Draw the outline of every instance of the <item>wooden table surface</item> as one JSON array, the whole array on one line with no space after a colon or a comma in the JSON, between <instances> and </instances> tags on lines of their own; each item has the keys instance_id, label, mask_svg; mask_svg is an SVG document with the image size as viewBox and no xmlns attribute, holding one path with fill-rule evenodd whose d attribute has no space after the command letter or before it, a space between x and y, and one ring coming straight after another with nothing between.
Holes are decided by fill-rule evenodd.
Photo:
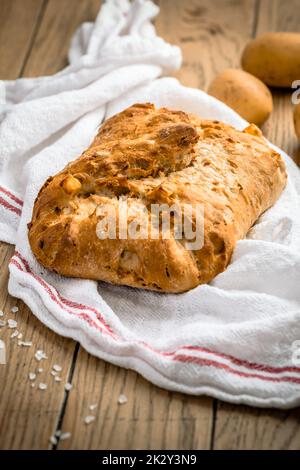
<instances>
[{"instance_id":1,"label":"wooden table surface","mask_svg":"<svg viewBox=\"0 0 300 470\"><path fill-rule=\"evenodd\" d=\"M0 243L0 307L11 319L10 309L17 304L18 330L23 333L23 338L34 343L32 348L20 348L15 340L10 339L12 330L1 328L0 333L7 346L8 364L0 366L0 449L263 449L300 449L300 409L285 411L257 409L244 406L234 406L206 397L192 397L159 389L131 371L121 369L89 355L76 342L58 336L41 324L24 304L7 295L8 264L13 252L13 246ZM213 76L224 68L238 66L242 49L249 39L263 31L300 31L300 0L162 0L157 2L162 10L155 23L159 34L172 43L180 45L184 58L183 67L177 75L185 85L205 89ZM71 35L81 22L95 19L101 0L0 0L0 79L5 79L52 74L67 65L67 52ZM274 91L274 112L264 128L265 135L300 163L300 153L293 129L290 91ZM39 348L47 352L48 359L39 364L43 369L38 380L48 384L47 390L41 391L32 387L27 375L38 367L32 352ZM59 441L57 446L48 442L57 429L72 433L69 439ZM63 383L55 382L50 374L53 364L61 364ZM122 392L128 397L128 403L121 406L116 402ZM89 425L84 424L84 417L94 413L97 419ZM72 383L73 389L66 393L63 384L68 381ZM97 402L97 409L91 413L88 406Z\"/></svg>"}]
</instances>

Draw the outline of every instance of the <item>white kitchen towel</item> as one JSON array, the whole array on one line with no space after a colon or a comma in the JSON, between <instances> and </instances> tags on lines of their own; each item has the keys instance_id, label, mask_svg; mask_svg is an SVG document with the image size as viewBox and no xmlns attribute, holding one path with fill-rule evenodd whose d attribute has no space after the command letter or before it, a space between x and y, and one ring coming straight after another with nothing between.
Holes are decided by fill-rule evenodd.
<instances>
[{"instance_id":1,"label":"white kitchen towel","mask_svg":"<svg viewBox=\"0 0 300 470\"><path fill-rule=\"evenodd\" d=\"M30 250L27 237L27 224L30 220L35 197L45 179L63 168L67 162L75 158L89 145L101 121L135 102L152 101L158 106L166 106L196 113L201 117L222 120L241 129L247 125L239 116L223 104L199 90L184 87L173 78L158 78L181 65L180 50L158 38L150 21L159 11L152 2L139 0L134 2L111 0L105 3L95 23L84 24L75 34L69 54L70 66L52 77L24 79L2 83L7 102L2 104L0 119L1 158L0 169L0 239L16 244L16 252L10 263L9 292L22 299L42 322L59 334L76 339L90 353L120 366L136 370L150 381L164 388L198 395L205 394L232 402L267 407L289 408L300 404L300 172L289 157L280 151L287 164L288 184L278 203L261 217L246 239L238 242L230 266L208 285L202 285L189 292L177 295L161 294L85 280L63 278L48 271L38 264Z\"/></svg>"}]
</instances>

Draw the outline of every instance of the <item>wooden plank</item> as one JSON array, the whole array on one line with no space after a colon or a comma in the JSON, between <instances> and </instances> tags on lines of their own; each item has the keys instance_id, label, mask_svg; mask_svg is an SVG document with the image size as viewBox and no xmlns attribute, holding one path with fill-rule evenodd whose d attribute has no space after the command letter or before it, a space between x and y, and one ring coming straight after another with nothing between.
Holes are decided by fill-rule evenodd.
<instances>
[{"instance_id":1,"label":"wooden plank","mask_svg":"<svg viewBox=\"0 0 300 470\"><path fill-rule=\"evenodd\" d=\"M175 74L184 85L198 88L206 89L209 83L218 72L226 68L238 66L241 51L252 33L255 1L251 0L230 1L218 0L211 1L203 0L191 0L187 1L175 0L161 0L157 2L161 8L161 12L156 22L158 33L168 41L181 47L183 55L183 67Z\"/></svg>"},{"instance_id":2,"label":"wooden plank","mask_svg":"<svg viewBox=\"0 0 300 470\"><path fill-rule=\"evenodd\" d=\"M234 406L223 403L219 403L216 422L214 448L219 449L300 449L300 408L289 411L267 410L258 410L247 407ZM291 90L272 90L274 101L274 110L270 118L264 127L264 132L267 138L287 152L300 164L299 151L299 145L295 136L292 119ZM300 32L300 5L299 0L291 0L285 3L278 0L262 0L260 4L256 34L269 31L295 31Z\"/></svg>"},{"instance_id":3,"label":"wooden plank","mask_svg":"<svg viewBox=\"0 0 300 470\"><path fill-rule=\"evenodd\" d=\"M262 409L258 409L247 407L230 405L219 402L216 424L215 434L214 449L221 450L228 450L232 449L239 450L299 450L300 446L300 409L286 411Z\"/></svg>"},{"instance_id":4,"label":"wooden plank","mask_svg":"<svg viewBox=\"0 0 300 470\"><path fill-rule=\"evenodd\" d=\"M0 17L0 80L14 79L18 77L21 71L28 52L30 49L33 37L41 15L43 8L45 4L45 0L26 0L26 8L24 8L24 0L1 0Z\"/></svg>"},{"instance_id":5,"label":"wooden plank","mask_svg":"<svg viewBox=\"0 0 300 470\"><path fill-rule=\"evenodd\" d=\"M73 431L72 440L60 443L58 448L127 449L141 448L152 449L206 449L210 447L213 419L212 408L213 400L209 398L186 396L161 390L148 383L134 372L125 371L92 358L80 349L74 372L74 390L70 394L63 423L64 431ZM162 10L156 22L158 33L172 43L178 44L183 49L184 63L182 70L177 75L185 85L204 87L216 72L225 66L236 66L237 56L252 32L251 11L254 18L254 2L250 0L241 1L238 9L235 2L208 2L201 0L187 2L163 0L158 3ZM84 422L84 417L91 413L87 406L93 403L98 403L95 422L87 426ZM128 397L128 404L121 406L117 404L119 393L125 393ZM243 20L247 11L249 18Z\"/></svg>"},{"instance_id":6,"label":"wooden plank","mask_svg":"<svg viewBox=\"0 0 300 470\"><path fill-rule=\"evenodd\" d=\"M8 278L7 267L5 270L1 269L1 296L0 303L1 307L6 314L1 320L13 319L17 321L17 330L23 334L22 341L32 342L32 347L23 347L18 345L18 338L10 339L11 333L16 330L1 327L1 338L6 345L7 364L0 366L1 400L0 407L0 420L2 428L6 430L0 434L0 449L40 449L49 447L49 438L56 426L59 414L65 393L63 384L67 382L74 348L74 342L60 337L42 325L22 302L8 296L3 304ZM50 373L53 364L60 364L64 367L61 375L63 383L56 383ZM49 359L37 363L34 354L39 349L45 351ZM32 388L28 373L36 373L35 387ZM38 389L38 383L46 383L49 387L44 391ZM15 314L11 313L11 308L17 305L20 311ZM39 368L43 369L42 373L38 373Z\"/></svg>"},{"instance_id":7,"label":"wooden plank","mask_svg":"<svg viewBox=\"0 0 300 470\"><path fill-rule=\"evenodd\" d=\"M39 29L35 43L24 71L25 76L50 75L67 66L67 56L71 38L78 26L85 21L93 21L98 13L101 4L101 0L49 0L48 2L43 20Z\"/></svg>"},{"instance_id":8,"label":"wooden plank","mask_svg":"<svg viewBox=\"0 0 300 470\"><path fill-rule=\"evenodd\" d=\"M49 447L49 437L57 429L66 395L63 384L71 378L73 358L77 350L76 343L56 335L40 323L23 303L9 296L7 292L8 272L8 263L14 248L2 243L0 249L1 274L0 279L0 307L6 314L4 319L17 317L18 329L23 335L22 340L32 341L32 347L28 348L18 346L17 339L9 339L13 329L1 328L0 333L7 346L7 366L0 365L1 400L0 405L0 422L5 432L0 432L0 449L44 449ZM10 56L8 64L16 62L13 78L17 76L21 67L25 68L26 75L38 75L57 72L66 61L66 52L68 40L78 25L96 15L99 4L98 0L71 0L76 12L70 13L70 2L50 0L40 15L36 14L31 17L39 16L40 24L34 24L29 19L28 9L41 6L36 0L26 0L26 9L23 0L9 0L9 8L6 4L7 14L1 24L7 23L6 30L18 33L24 43L21 51L21 46L15 47L12 37L7 34L3 36L5 40L4 47L8 49ZM63 367L61 383L56 383L50 374L52 366L56 363ZM38 377L35 388L31 388L31 384L27 377L30 372L36 372L39 367L43 367L43 372ZM38 348L47 352L48 360L38 364L33 356ZM6 57L0 55L0 71L5 70ZM41 391L36 387L40 381L48 384L47 390ZM19 306L19 312L15 315L10 312L11 306ZM63 18L63 24L56 19Z\"/></svg>"},{"instance_id":9,"label":"wooden plank","mask_svg":"<svg viewBox=\"0 0 300 470\"><path fill-rule=\"evenodd\" d=\"M73 388L70 393L65 416L63 422L63 430L72 432L72 440L60 442L59 449L184 449L209 448L212 422L211 402L209 398L190 397L177 393L168 392L152 385L134 372L119 368L103 362L87 354L84 350L80 350L74 374ZM121 405L117 403L120 394L125 394L128 400L126 404ZM87 415L95 416L96 420L89 425L85 424L84 420ZM97 407L93 412L88 407L97 403Z\"/></svg>"},{"instance_id":10,"label":"wooden plank","mask_svg":"<svg viewBox=\"0 0 300 470\"><path fill-rule=\"evenodd\" d=\"M299 23L300 13L299 9L300 5L299 0L290 0L283 2L280 0L260 0L258 17L257 18L257 22L256 35L266 32L275 31L282 31L299 32Z\"/></svg>"},{"instance_id":11,"label":"wooden plank","mask_svg":"<svg viewBox=\"0 0 300 470\"><path fill-rule=\"evenodd\" d=\"M58 336L42 325L32 314L24 303L7 294L8 274L8 264L14 250L13 246L2 243L0 247L0 308L6 315L0 319L6 321L10 319L17 321L17 331L23 335L21 341L32 342L32 347L25 347L18 345L19 338L11 338L11 334L16 330L5 327L0 329L0 338L6 344L6 365L0 365L1 400L0 405L0 421L5 431L0 433L0 449L40 449L49 447L49 438L56 427L62 403L65 397L63 384L67 382L74 352L74 342ZM50 374L53 364L60 364L64 367L61 376L63 380L62 384L54 382L54 378ZM48 357L47 361L37 362L34 357L35 352L39 349L45 351ZM35 387L33 389L29 380L29 373L36 373ZM39 382L48 384L48 389L44 391L38 389ZM16 305L20 310L15 314L10 309ZM40 373L36 372L40 368L44 370Z\"/></svg>"}]
</instances>

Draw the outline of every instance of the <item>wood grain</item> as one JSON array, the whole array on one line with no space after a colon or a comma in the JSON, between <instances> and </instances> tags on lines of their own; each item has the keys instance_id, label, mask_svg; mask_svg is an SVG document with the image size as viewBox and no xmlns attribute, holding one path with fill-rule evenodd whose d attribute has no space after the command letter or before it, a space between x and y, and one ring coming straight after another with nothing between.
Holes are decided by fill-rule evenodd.
<instances>
[{"instance_id":1,"label":"wood grain","mask_svg":"<svg viewBox=\"0 0 300 470\"><path fill-rule=\"evenodd\" d=\"M215 432L214 448L219 449L300 449L300 409L289 411L263 410L257 410L246 407L238 407L219 402L217 413ZM267 138L291 155L299 165L299 146L294 131L292 119L293 106L291 102L291 90L280 90L272 89L274 101L274 111L264 127L264 132ZM262 0L259 5L255 35L268 31L295 31L300 32L300 0L292 0L288 2L282 2L278 0Z\"/></svg>"},{"instance_id":2,"label":"wood grain","mask_svg":"<svg viewBox=\"0 0 300 470\"><path fill-rule=\"evenodd\" d=\"M18 345L18 338L11 339L10 335L14 330L6 328L1 333L1 338L7 346L7 364L0 366L1 397L0 416L1 427L6 430L0 434L0 449L43 449L49 447L49 438L56 427L59 414L65 394L63 384L67 382L74 348L74 343L56 335L41 324L23 303L8 296L2 309L7 313L5 319L12 318L18 322L17 328L23 335L22 340L32 342L32 346L27 348ZM56 383L50 373L53 364L60 364L64 367L61 375L63 383ZM37 362L34 356L37 349L43 349L49 358L45 361ZM30 372L38 374L32 389L28 376ZM49 387L44 391L38 389L38 383L46 383ZM19 306L19 312L15 314L10 313L11 306ZM37 372L38 368L44 369L41 373Z\"/></svg>"},{"instance_id":3,"label":"wood grain","mask_svg":"<svg viewBox=\"0 0 300 470\"><path fill-rule=\"evenodd\" d=\"M105 363L89 355L81 349L76 364L73 381L74 388L70 393L63 424L63 430L73 432L71 441L64 441L59 444L59 449L198 449L209 448L212 423L211 399L192 397L159 389L145 380L134 372L119 368ZM117 403L120 394L125 394L128 400L126 404L121 405ZM85 424L84 418L89 415L95 416L96 420L90 425ZM97 404L96 410L92 411L88 407L93 404Z\"/></svg>"},{"instance_id":4,"label":"wood grain","mask_svg":"<svg viewBox=\"0 0 300 470\"><path fill-rule=\"evenodd\" d=\"M176 75L184 85L197 88L206 89L209 83L216 74L225 68L238 66L241 51L252 33L255 11L255 0L215 0L211 1L203 0L191 0L187 1L175 0L161 0L157 2L161 8L161 12L156 22L158 33L167 40L172 43L180 46L183 54L183 65Z\"/></svg>"},{"instance_id":5,"label":"wood grain","mask_svg":"<svg viewBox=\"0 0 300 470\"><path fill-rule=\"evenodd\" d=\"M26 8L24 8L24 0L1 0L0 11L0 79L5 80L17 78L20 74L24 65L27 55L30 51L33 40L45 5L45 0L26 0Z\"/></svg>"},{"instance_id":6,"label":"wood grain","mask_svg":"<svg viewBox=\"0 0 300 470\"><path fill-rule=\"evenodd\" d=\"M24 76L29 76L50 75L60 70L66 66L68 62L67 57L71 38L77 28L82 22L94 20L99 10L101 4L101 0L48 0L44 16L39 28L33 48L24 71Z\"/></svg>"},{"instance_id":7,"label":"wood grain","mask_svg":"<svg viewBox=\"0 0 300 470\"><path fill-rule=\"evenodd\" d=\"M234 406L219 402L217 414L214 445L214 449L218 450L222 449L227 450L233 449L238 450L292 450L300 448L300 409L285 411L262 409L256 409L244 406Z\"/></svg>"}]
</instances>

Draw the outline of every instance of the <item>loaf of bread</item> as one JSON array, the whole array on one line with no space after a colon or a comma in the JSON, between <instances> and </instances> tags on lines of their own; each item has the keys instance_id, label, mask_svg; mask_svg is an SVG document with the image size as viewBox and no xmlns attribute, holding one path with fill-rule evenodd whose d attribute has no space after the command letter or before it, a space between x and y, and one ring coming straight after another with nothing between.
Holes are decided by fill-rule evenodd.
<instances>
[{"instance_id":1,"label":"loaf of bread","mask_svg":"<svg viewBox=\"0 0 300 470\"><path fill-rule=\"evenodd\" d=\"M29 240L33 252L40 263L51 270L64 276L78 277L164 292L183 292L210 281L228 265L237 240L242 239L261 214L276 202L286 183L285 165L280 155L268 146L260 131L253 124L241 131L217 121L202 120L197 116L165 108L157 109L151 104L136 104L107 120L101 127L91 146L76 160L55 176L48 179L37 196L29 229ZM172 230L166 238L160 233L155 237L121 237L118 227L115 237L100 237L97 228L106 213L101 213L101 208L113 208L118 215L120 205L125 203L148 219L150 228L153 221L150 212L152 205L203 206L204 214L203 246L193 249L184 236L178 238ZM193 226L195 214L193 210L189 215Z\"/></svg>"}]
</instances>

